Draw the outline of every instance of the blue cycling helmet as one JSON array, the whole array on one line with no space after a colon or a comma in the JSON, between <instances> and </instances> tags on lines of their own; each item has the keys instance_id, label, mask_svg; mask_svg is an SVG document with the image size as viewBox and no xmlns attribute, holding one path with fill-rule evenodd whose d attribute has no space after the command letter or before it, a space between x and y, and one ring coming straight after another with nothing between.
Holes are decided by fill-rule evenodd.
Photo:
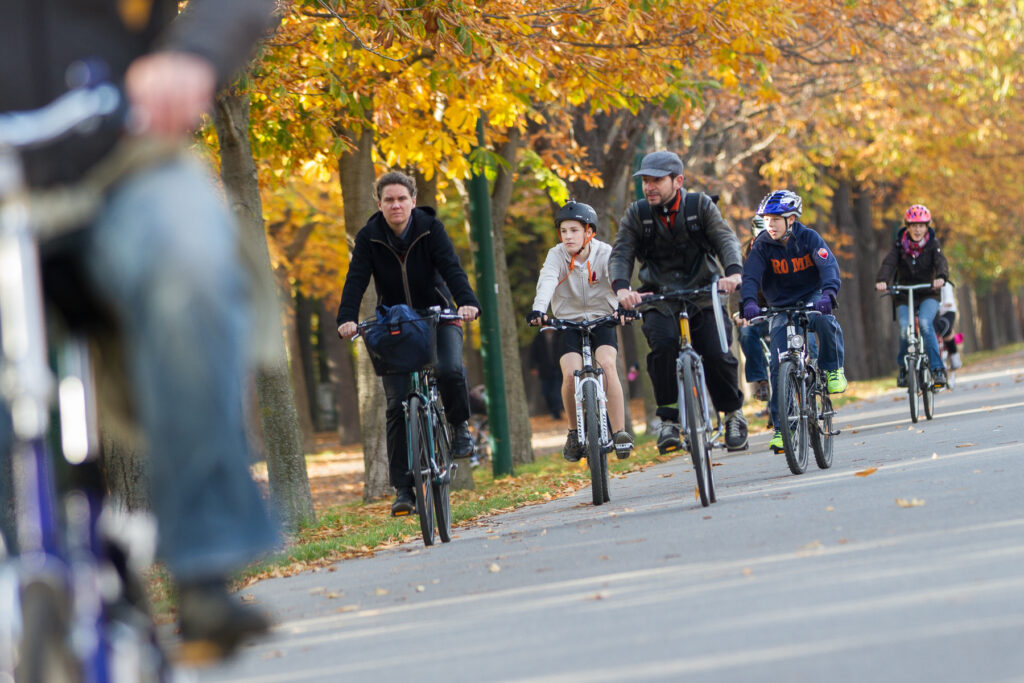
<instances>
[{"instance_id":1,"label":"blue cycling helmet","mask_svg":"<svg viewBox=\"0 0 1024 683\"><path fill-rule=\"evenodd\" d=\"M800 196L793 192L788 190L777 190L771 192L763 198L757 210L757 214L762 216L766 215L795 216L799 218L802 212L802 200Z\"/></svg>"}]
</instances>

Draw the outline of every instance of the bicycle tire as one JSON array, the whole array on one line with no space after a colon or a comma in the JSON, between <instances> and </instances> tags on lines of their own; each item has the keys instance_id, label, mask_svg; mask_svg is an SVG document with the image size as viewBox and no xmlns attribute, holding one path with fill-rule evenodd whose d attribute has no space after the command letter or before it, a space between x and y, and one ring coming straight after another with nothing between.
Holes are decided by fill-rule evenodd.
<instances>
[{"instance_id":1,"label":"bicycle tire","mask_svg":"<svg viewBox=\"0 0 1024 683\"><path fill-rule=\"evenodd\" d=\"M923 365L920 372L920 380L923 409L926 420L932 420L934 415L934 396L935 390L931 369Z\"/></svg>"},{"instance_id":2,"label":"bicycle tire","mask_svg":"<svg viewBox=\"0 0 1024 683\"><path fill-rule=\"evenodd\" d=\"M84 677L73 651L68 631L69 623L69 599L65 592L50 582L42 579L33 581L23 587L20 593L22 630L15 676L16 681L27 683L79 683Z\"/></svg>"},{"instance_id":3,"label":"bicycle tire","mask_svg":"<svg viewBox=\"0 0 1024 683\"><path fill-rule=\"evenodd\" d=\"M829 469L833 461L833 438L832 434L833 416L833 410L830 397L819 387L812 396L811 408L815 418L810 424L811 447L814 453L816 463L819 469Z\"/></svg>"},{"instance_id":4,"label":"bicycle tire","mask_svg":"<svg viewBox=\"0 0 1024 683\"><path fill-rule=\"evenodd\" d=\"M919 420L920 408L918 377L918 373L916 363L907 362L909 366L906 373L908 397L911 421L916 424Z\"/></svg>"},{"instance_id":5,"label":"bicycle tire","mask_svg":"<svg viewBox=\"0 0 1024 683\"><path fill-rule=\"evenodd\" d=\"M433 404L431 412L433 418L434 426L435 459L440 475L432 480L434 509L436 514L436 522L438 534L443 544L451 541L451 518L450 497L451 481L454 474L454 467L451 446L451 440L448 426L440 411Z\"/></svg>"},{"instance_id":6,"label":"bicycle tire","mask_svg":"<svg viewBox=\"0 0 1024 683\"><path fill-rule=\"evenodd\" d=\"M714 501L708 479L710 472L708 451L701 408L702 404L698 399L700 390L697 383L700 373L696 371L694 361L687 359L682 365L681 390L683 394L683 407L685 411L685 425L693 469L696 478L699 499L703 508L708 506Z\"/></svg>"},{"instance_id":7,"label":"bicycle tire","mask_svg":"<svg viewBox=\"0 0 1024 683\"><path fill-rule=\"evenodd\" d=\"M777 412L782 423L780 426L787 465L794 475L805 473L808 463L808 429L805 405L800 390L801 379L793 361L784 361L779 367L779 399Z\"/></svg>"},{"instance_id":8,"label":"bicycle tire","mask_svg":"<svg viewBox=\"0 0 1024 683\"><path fill-rule=\"evenodd\" d=\"M591 475L592 493L592 501L595 506L602 505L605 501L605 486L607 479L606 455L600 441L600 420L596 390L592 383L586 382L583 387L582 391L584 431L586 442L586 454Z\"/></svg>"},{"instance_id":9,"label":"bicycle tire","mask_svg":"<svg viewBox=\"0 0 1024 683\"><path fill-rule=\"evenodd\" d=\"M434 514L429 453L427 416L426 408L419 396L412 396L408 402L409 436L409 448L412 455L410 462L415 488L415 503L425 547L434 544Z\"/></svg>"}]
</instances>

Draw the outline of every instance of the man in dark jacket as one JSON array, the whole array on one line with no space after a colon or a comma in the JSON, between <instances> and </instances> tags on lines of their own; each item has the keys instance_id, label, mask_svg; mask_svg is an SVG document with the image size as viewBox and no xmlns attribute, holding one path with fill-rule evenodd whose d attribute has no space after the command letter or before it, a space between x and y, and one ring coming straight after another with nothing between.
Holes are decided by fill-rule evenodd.
<instances>
[{"instance_id":1,"label":"man in dark jacket","mask_svg":"<svg viewBox=\"0 0 1024 683\"><path fill-rule=\"evenodd\" d=\"M235 225L207 170L180 153L134 171L110 187L73 257L81 264L86 284L117 319L137 418L145 434L149 453L150 503L159 525L159 553L179 584L179 617L183 639L197 651L228 653L249 635L265 631L268 625L261 613L229 596L225 578L277 544L278 539L249 470L251 456L245 437L243 391L249 334L245 273L239 261ZM53 100L84 72L106 72L112 82L122 85L131 112L130 133L185 145L203 113L211 108L216 87L229 81L251 56L253 46L273 24L273 0L192 0L179 18L176 0L91 0L5 0L0 6L0 40L4 47L4 67L0 72L0 112L38 108ZM80 180L124 135L124 127L116 123L27 155L27 175L33 188Z\"/></svg>"},{"instance_id":2,"label":"man in dark jacket","mask_svg":"<svg viewBox=\"0 0 1024 683\"><path fill-rule=\"evenodd\" d=\"M683 163L674 152L660 151L646 155L634 176L642 179L645 198L629 206L620 222L609 263L612 287L621 306L629 310L642 301L643 292L658 293L675 289L701 287L710 283L714 275L725 275L718 281L720 291L733 292L741 282L742 266L739 241L709 196L700 193L694 217L696 230L686 227ZM724 354L720 350L709 297L690 315L694 347L703 358L708 391L716 410L725 413L726 444L729 450L741 450L747 447L747 422L742 413L743 395L738 383L738 361L730 351ZM647 368L654 387L658 416L662 421L657 440L659 451L665 453L681 448L675 364L680 345L677 311L667 308L644 314L643 330L651 349L647 359ZM641 291L631 291L630 285L635 259L640 261ZM651 229L645 231L643 214L654 216ZM727 339L731 344L731 326L725 313Z\"/></svg>"},{"instance_id":3,"label":"man in dark jacket","mask_svg":"<svg viewBox=\"0 0 1024 683\"><path fill-rule=\"evenodd\" d=\"M479 305L447 234L431 207L415 207L416 187L411 177L399 172L390 172L378 179L375 190L379 209L356 235L337 317L339 336L349 339L356 334L360 303L372 276L378 295L378 305L391 306L403 303L417 310L437 305L447 308L458 306L458 313L465 320L475 319L479 313ZM461 322L441 324L437 331L437 379L447 418L454 428L453 450L456 457L470 457L473 451L473 442L468 428L469 398L462 358L463 336ZM408 515L413 511L415 502L412 476L408 469L406 436L402 405L409 389L408 375L382 377L387 400L387 441L390 480L397 493L392 509L392 516Z\"/></svg>"},{"instance_id":4,"label":"man in dark jacket","mask_svg":"<svg viewBox=\"0 0 1024 683\"><path fill-rule=\"evenodd\" d=\"M945 386L947 379L934 328L934 322L939 306L941 288L949 279L949 265L934 230L930 227L931 213L925 206L917 204L910 207L905 213L905 227L900 230L892 247L882 262L876 277L876 290L885 291L891 281L901 285L932 284L933 289L915 291L915 301L920 329L935 385ZM894 299L900 332L897 360L899 371L897 382L898 386L906 386L906 369L903 360L909 346L906 332L910 315L907 294L901 291Z\"/></svg>"}]
</instances>

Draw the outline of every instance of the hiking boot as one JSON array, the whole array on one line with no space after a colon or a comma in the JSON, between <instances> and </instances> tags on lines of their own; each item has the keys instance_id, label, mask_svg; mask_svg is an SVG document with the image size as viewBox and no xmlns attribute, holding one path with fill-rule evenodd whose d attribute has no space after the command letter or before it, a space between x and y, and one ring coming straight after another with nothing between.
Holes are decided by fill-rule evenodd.
<instances>
[{"instance_id":1,"label":"hiking boot","mask_svg":"<svg viewBox=\"0 0 1024 683\"><path fill-rule=\"evenodd\" d=\"M847 380L845 376L844 368L826 371L826 376L827 380L826 384L827 392L831 394L836 394L845 392L848 386Z\"/></svg>"},{"instance_id":2,"label":"hiking boot","mask_svg":"<svg viewBox=\"0 0 1024 683\"><path fill-rule=\"evenodd\" d=\"M396 499L392 505L391 512L391 517L405 516L409 515L415 511L415 495L412 487L404 487L397 489Z\"/></svg>"},{"instance_id":3,"label":"hiking boot","mask_svg":"<svg viewBox=\"0 0 1024 683\"><path fill-rule=\"evenodd\" d=\"M468 423L464 421L460 425L453 427L452 450L454 458L467 458L474 454L474 444L472 436L469 430Z\"/></svg>"},{"instance_id":4,"label":"hiking boot","mask_svg":"<svg viewBox=\"0 0 1024 683\"><path fill-rule=\"evenodd\" d=\"M569 462L579 462L583 456L583 447L578 438L578 430L570 429L568 432L566 442L563 451L563 459Z\"/></svg>"},{"instance_id":5,"label":"hiking boot","mask_svg":"<svg viewBox=\"0 0 1024 683\"><path fill-rule=\"evenodd\" d=\"M231 655L242 643L250 638L266 634L270 627L270 622L258 609L244 604L228 593L225 580L210 580L201 582L181 584L178 617L182 641L182 658L192 664L203 664L223 659Z\"/></svg>"},{"instance_id":6,"label":"hiking boot","mask_svg":"<svg viewBox=\"0 0 1024 683\"><path fill-rule=\"evenodd\" d=\"M781 430L776 429L771 440L768 442L768 449L777 454L785 452Z\"/></svg>"},{"instance_id":7,"label":"hiking boot","mask_svg":"<svg viewBox=\"0 0 1024 683\"><path fill-rule=\"evenodd\" d=\"M757 387L755 393L755 398L760 401L768 401L770 397L770 384L768 380L759 380L757 383Z\"/></svg>"},{"instance_id":8,"label":"hiking boot","mask_svg":"<svg viewBox=\"0 0 1024 683\"><path fill-rule=\"evenodd\" d=\"M678 425L663 420L659 428L657 440L657 445L660 455L678 450L682 447Z\"/></svg>"},{"instance_id":9,"label":"hiking boot","mask_svg":"<svg viewBox=\"0 0 1024 683\"><path fill-rule=\"evenodd\" d=\"M628 432L622 430L615 433L613 439L615 452L618 459L627 459L634 447L633 439Z\"/></svg>"},{"instance_id":10,"label":"hiking boot","mask_svg":"<svg viewBox=\"0 0 1024 683\"><path fill-rule=\"evenodd\" d=\"M899 370L897 380L897 387L903 388L907 387L907 372L905 367L901 367Z\"/></svg>"},{"instance_id":11,"label":"hiking boot","mask_svg":"<svg viewBox=\"0 0 1024 683\"><path fill-rule=\"evenodd\" d=\"M737 451L746 449L748 444L748 427L747 422L740 409L728 414L725 419L725 442L728 451Z\"/></svg>"},{"instance_id":12,"label":"hiking boot","mask_svg":"<svg viewBox=\"0 0 1024 683\"><path fill-rule=\"evenodd\" d=\"M962 360L959 352L955 352L949 356L950 367L953 371L962 368Z\"/></svg>"},{"instance_id":13,"label":"hiking boot","mask_svg":"<svg viewBox=\"0 0 1024 683\"><path fill-rule=\"evenodd\" d=\"M938 368L931 371L934 386L938 388L946 386L948 381L946 373L944 368Z\"/></svg>"}]
</instances>

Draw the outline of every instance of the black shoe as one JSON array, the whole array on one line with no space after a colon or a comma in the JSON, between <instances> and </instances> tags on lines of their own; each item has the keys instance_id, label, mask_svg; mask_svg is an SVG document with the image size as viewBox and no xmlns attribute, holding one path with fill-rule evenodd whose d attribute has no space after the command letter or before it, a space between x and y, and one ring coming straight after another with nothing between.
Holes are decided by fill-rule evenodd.
<instances>
[{"instance_id":1,"label":"black shoe","mask_svg":"<svg viewBox=\"0 0 1024 683\"><path fill-rule=\"evenodd\" d=\"M663 420L658 432L657 445L660 455L678 450L682 447L682 442L680 438L679 427L673 423Z\"/></svg>"},{"instance_id":2,"label":"black shoe","mask_svg":"<svg viewBox=\"0 0 1024 683\"><path fill-rule=\"evenodd\" d=\"M768 380L758 380L755 396L757 400L764 401L768 401L770 397L770 385Z\"/></svg>"},{"instance_id":3,"label":"black shoe","mask_svg":"<svg viewBox=\"0 0 1024 683\"><path fill-rule=\"evenodd\" d=\"M415 495L412 487L405 487L397 489L396 499L392 505L391 510L391 516L396 517L409 515L415 511Z\"/></svg>"},{"instance_id":4,"label":"black shoe","mask_svg":"<svg viewBox=\"0 0 1024 683\"><path fill-rule=\"evenodd\" d=\"M454 458L467 458L474 454L474 442L468 426L468 422L462 422L459 426L453 427L453 434L452 449Z\"/></svg>"},{"instance_id":5,"label":"black shoe","mask_svg":"<svg viewBox=\"0 0 1024 683\"><path fill-rule=\"evenodd\" d=\"M947 385L948 379L944 368L938 368L931 371L934 387L943 387Z\"/></svg>"},{"instance_id":6,"label":"black shoe","mask_svg":"<svg viewBox=\"0 0 1024 683\"><path fill-rule=\"evenodd\" d=\"M897 387L901 387L903 388L907 387L907 378L906 380L907 373L905 367L901 367L898 374L897 381Z\"/></svg>"},{"instance_id":7,"label":"black shoe","mask_svg":"<svg viewBox=\"0 0 1024 683\"><path fill-rule=\"evenodd\" d=\"M627 459L634 447L634 443L632 437L628 432L621 430L613 435L614 450L618 459Z\"/></svg>"},{"instance_id":8,"label":"black shoe","mask_svg":"<svg viewBox=\"0 0 1024 683\"><path fill-rule=\"evenodd\" d=\"M740 409L726 415L725 424L725 441L727 450L734 451L745 450L748 445L748 427L747 422Z\"/></svg>"},{"instance_id":9,"label":"black shoe","mask_svg":"<svg viewBox=\"0 0 1024 683\"><path fill-rule=\"evenodd\" d=\"M192 664L210 663L228 657L247 639L266 634L271 626L269 620L255 607L242 604L228 592L224 581L213 580L197 583L188 583L181 585L178 616L182 640L181 657Z\"/></svg>"},{"instance_id":10,"label":"black shoe","mask_svg":"<svg viewBox=\"0 0 1024 683\"><path fill-rule=\"evenodd\" d=\"M578 430L568 430L568 433L565 445L563 448L563 458L569 462L579 462L583 456L583 447L578 438Z\"/></svg>"}]
</instances>

